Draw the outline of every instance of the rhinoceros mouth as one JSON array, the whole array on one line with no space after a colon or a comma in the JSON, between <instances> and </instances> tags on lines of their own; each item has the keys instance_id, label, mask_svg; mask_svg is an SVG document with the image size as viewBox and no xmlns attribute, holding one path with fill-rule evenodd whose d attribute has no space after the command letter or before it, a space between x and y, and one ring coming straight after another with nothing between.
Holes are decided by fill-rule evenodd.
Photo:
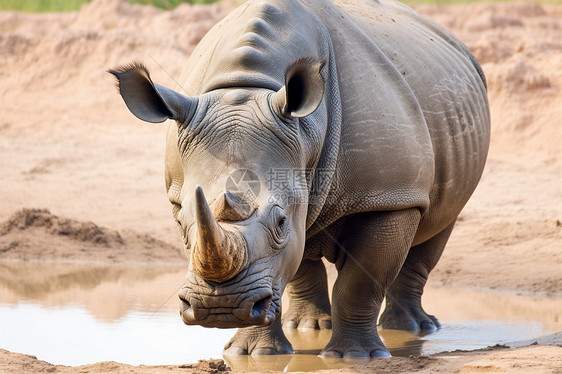
<instances>
[{"instance_id":1,"label":"rhinoceros mouth","mask_svg":"<svg viewBox=\"0 0 562 374\"><path fill-rule=\"evenodd\" d=\"M233 328L238 327L246 327L254 325L271 325L280 314L280 307L279 298L275 298L271 290L263 290L247 298L237 306L233 307L221 302L214 296L213 307L205 307L203 301L198 298L190 297L184 293L179 295L181 301L180 312L181 317L184 323L188 325L200 325L206 327Z\"/></svg>"}]
</instances>

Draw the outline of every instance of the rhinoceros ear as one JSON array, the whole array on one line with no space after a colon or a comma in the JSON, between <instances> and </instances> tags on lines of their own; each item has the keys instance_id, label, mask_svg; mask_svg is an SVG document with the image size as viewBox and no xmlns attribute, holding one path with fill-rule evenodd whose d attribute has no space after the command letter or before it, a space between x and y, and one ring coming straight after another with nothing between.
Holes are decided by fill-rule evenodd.
<instances>
[{"instance_id":1,"label":"rhinoceros ear","mask_svg":"<svg viewBox=\"0 0 562 374\"><path fill-rule=\"evenodd\" d=\"M137 117L142 120L153 123L158 123L163 122L168 119L173 119L182 123L187 119L197 104L197 100L182 95L168 88L153 83L151 79L148 71L144 65L137 63L132 64L113 70L107 71L117 78L119 91L125 103L130 111Z\"/></svg>"},{"instance_id":2,"label":"rhinoceros ear","mask_svg":"<svg viewBox=\"0 0 562 374\"><path fill-rule=\"evenodd\" d=\"M315 111L320 104L323 98L325 82L321 74L325 61L318 62L310 58L302 58L295 61L286 72L285 79L285 84L272 98L274 104L280 111L283 115L298 118L304 117Z\"/></svg>"}]
</instances>

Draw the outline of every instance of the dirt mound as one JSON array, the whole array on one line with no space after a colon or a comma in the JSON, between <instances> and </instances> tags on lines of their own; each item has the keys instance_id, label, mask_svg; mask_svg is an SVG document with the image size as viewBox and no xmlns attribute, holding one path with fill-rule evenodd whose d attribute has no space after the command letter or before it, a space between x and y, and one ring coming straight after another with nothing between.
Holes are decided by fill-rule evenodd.
<instances>
[{"instance_id":1,"label":"dirt mound","mask_svg":"<svg viewBox=\"0 0 562 374\"><path fill-rule=\"evenodd\" d=\"M68 238L72 240L108 247L113 244L116 245L124 245L124 241L117 231L110 230L102 228L91 222L82 222L71 219L61 218L52 214L46 209L27 209L25 208L13 214L11 218L0 226L0 236L5 236L16 231L20 232L40 228L45 230L47 234L60 236Z\"/></svg>"},{"instance_id":2,"label":"dirt mound","mask_svg":"<svg viewBox=\"0 0 562 374\"><path fill-rule=\"evenodd\" d=\"M197 364L189 364L180 366L181 369L192 369L194 374L217 374L226 372L230 372L231 370L222 359L210 359L208 360L199 360Z\"/></svg>"},{"instance_id":3,"label":"dirt mound","mask_svg":"<svg viewBox=\"0 0 562 374\"><path fill-rule=\"evenodd\" d=\"M550 157L560 157L562 138L562 127L558 125L562 117L562 77L559 73L562 69L562 40L559 33L562 28L562 8L558 6L551 6L529 3L513 3L486 4L478 3L447 6L415 5L417 10L451 31L465 43L480 62L487 77L492 121L492 140L491 153L496 154L504 154L527 155L531 153L540 153Z\"/></svg>"},{"instance_id":4,"label":"dirt mound","mask_svg":"<svg viewBox=\"0 0 562 374\"><path fill-rule=\"evenodd\" d=\"M39 360L34 356L17 353L13 353L0 348L0 371L3 373L43 373L47 372L68 373L109 373L113 374L118 373L171 373L198 374L218 374L232 371L221 359L199 360L198 364L174 365L148 366L143 365L139 366L132 366L111 361L107 361L88 365L73 367L58 365L53 365L47 362Z\"/></svg>"},{"instance_id":5,"label":"dirt mound","mask_svg":"<svg viewBox=\"0 0 562 374\"><path fill-rule=\"evenodd\" d=\"M58 367L45 361L38 360L36 356L14 353L8 351L0 348L0 368L2 369L2 373L23 373L56 372Z\"/></svg>"},{"instance_id":6,"label":"dirt mound","mask_svg":"<svg viewBox=\"0 0 562 374\"><path fill-rule=\"evenodd\" d=\"M91 260L95 262L118 262L122 261L145 262L155 260L162 262L183 262L181 251L173 246L145 234L139 234L132 231L120 232L101 227L92 222L84 222L67 218L62 218L52 214L46 209L29 209L25 208L16 212L6 221L0 225L0 260L15 259L28 261L41 260L54 261L61 260L72 261Z\"/></svg>"}]
</instances>

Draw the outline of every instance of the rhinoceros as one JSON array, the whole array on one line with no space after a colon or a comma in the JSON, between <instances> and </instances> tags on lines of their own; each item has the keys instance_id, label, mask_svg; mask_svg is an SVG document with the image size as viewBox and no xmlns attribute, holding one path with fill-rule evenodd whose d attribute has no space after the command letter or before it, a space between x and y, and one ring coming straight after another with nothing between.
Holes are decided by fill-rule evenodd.
<instances>
[{"instance_id":1,"label":"rhinoceros","mask_svg":"<svg viewBox=\"0 0 562 374\"><path fill-rule=\"evenodd\" d=\"M475 58L457 38L401 3L389 0L249 0L208 31L190 57L176 91L153 83L146 68L138 62L109 71L117 77L120 93L130 111L143 121L158 123L170 119L165 160L167 194L182 235L189 264L185 283L179 293L182 322L220 328L240 327L225 349L224 354L285 354L293 351L281 328L332 329L331 339L320 355L331 357L389 357L389 352L377 334L377 322L384 328L433 331L440 327L438 320L423 310L420 299L429 274L439 260L457 218L481 178L488 150L490 121L485 78ZM324 258L335 265L338 273L330 304ZM287 286L291 307L281 316L281 296ZM385 295L385 312L378 318Z\"/></svg>"}]
</instances>

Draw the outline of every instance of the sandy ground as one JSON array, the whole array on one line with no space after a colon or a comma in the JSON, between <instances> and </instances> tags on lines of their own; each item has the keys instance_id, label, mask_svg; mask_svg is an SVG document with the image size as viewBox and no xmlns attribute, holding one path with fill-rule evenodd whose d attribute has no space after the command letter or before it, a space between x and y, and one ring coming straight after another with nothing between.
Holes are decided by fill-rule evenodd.
<instances>
[{"instance_id":1,"label":"sandy ground","mask_svg":"<svg viewBox=\"0 0 562 374\"><path fill-rule=\"evenodd\" d=\"M127 112L106 69L137 59L147 64L155 81L173 87L186 59L205 32L234 6L230 2L205 7L184 5L171 12L130 5L119 0L95 0L75 13L34 15L0 12L0 197L0 261L22 261L101 263L185 263L164 188L163 159L166 126L143 124ZM439 6L419 5L415 9L452 31L466 43L480 61L488 79L493 129L489 161L480 185L461 216L443 258L430 278L431 284L486 288L562 297L562 84L562 6L544 6L528 3ZM559 334L526 346L444 354L428 357L394 358L334 371L396 373L420 372L467 373L496 372L530 373L562 373L562 338ZM221 372L221 362L207 361L192 365L161 367L136 367L110 362L77 367L54 366L31 357L0 350L0 372Z\"/></svg>"}]
</instances>

